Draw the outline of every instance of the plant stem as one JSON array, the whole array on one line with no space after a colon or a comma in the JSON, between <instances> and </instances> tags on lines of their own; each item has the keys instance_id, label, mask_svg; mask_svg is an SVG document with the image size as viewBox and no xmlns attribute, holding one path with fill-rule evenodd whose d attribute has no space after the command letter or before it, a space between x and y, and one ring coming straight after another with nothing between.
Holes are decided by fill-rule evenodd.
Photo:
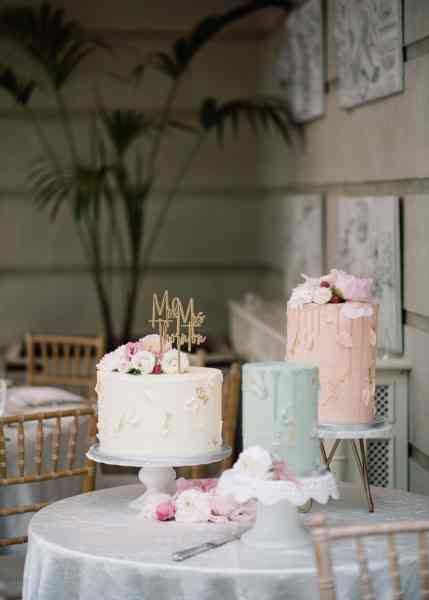
<instances>
[{"instance_id":1,"label":"plant stem","mask_svg":"<svg viewBox=\"0 0 429 600\"><path fill-rule=\"evenodd\" d=\"M61 121L63 126L66 141L68 145L69 150L71 159L74 164L78 166L79 162L78 154L70 121L70 116L65 102L61 91L56 88L54 93L61 117Z\"/></svg>"},{"instance_id":2,"label":"plant stem","mask_svg":"<svg viewBox=\"0 0 429 600\"><path fill-rule=\"evenodd\" d=\"M131 277L132 283L130 292L128 295L124 314L125 316L121 336L124 341L131 337L139 291L145 275L149 267L149 262L157 240L165 224L167 216L173 201L184 179L207 136L206 132L202 132L192 149L173 183L162 208L158 213L158 217L154 225L141 262L139 256L134 256L131 271Z\"/></svg>"},{"instance_id":3,"label":"plant stem","mask_svg":"<svg viewBox=\"0 0 429 600\"><path fill-rule=\"evenodd\" d=\"M57 171L63 172L62 166L59 160L55 154L51 146L39 121L32 110L28 104L24 109L27 113L34 128L36 134L46 155L54 166L59 170Z\"/></svg>"}]
</instances>

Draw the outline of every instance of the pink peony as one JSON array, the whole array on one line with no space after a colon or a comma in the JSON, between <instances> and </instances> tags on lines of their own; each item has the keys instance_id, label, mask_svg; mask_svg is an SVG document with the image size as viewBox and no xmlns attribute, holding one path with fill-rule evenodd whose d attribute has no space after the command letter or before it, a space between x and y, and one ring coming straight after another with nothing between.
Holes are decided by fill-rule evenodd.
<instances>
[{"instance_id":1,"label":"pink peony","mask_svg":"<svg viewBox=\"0 0 429 600\"><path fill-rule=\"evenodd\" d=\"M158 521L166 521L171 520L174 518L176 510L174 503L170 501L162 502L156 507L155 515Z\"/></svg>"},{"instance_id":2,"label":"pink peony","mask_svg":"<svg viewBox=\"0 0 429 600\"><path fill-rule=\"evenodd\" d=\"M278 480L289 480L295 482L297 482L296 476L294 474L288 467L284 461L278 461L273 463L273 479Z\"/></svg>"},{"instance_id":3,"label":"pink peony","mask_svg":"<svg viewBox=\"0 0 429 600\"><path fill-rule=\"evenodd\" d=\"M160 357L161 353L161 337L157 334L151 334L141 338L138 342L140 350L144 350L153 353L156 357ZM165 343L163 349L163 353L167 352L171 350L171 343Z\"/></svg>"},{"instance_id":4,"label":"pink peony","mask_svg":"<svg viewBox=\"0 0 429 600\"><path fill-rule=\"evenodd\" d=\"M372 295L371 293L373 285L373 279L369 278L359 278L345 272L337 270L332 270L330 276L332 280L331 282L335 289L345 300L354 301L368 302L372 300Z\"/></svg>"}]
</instances>

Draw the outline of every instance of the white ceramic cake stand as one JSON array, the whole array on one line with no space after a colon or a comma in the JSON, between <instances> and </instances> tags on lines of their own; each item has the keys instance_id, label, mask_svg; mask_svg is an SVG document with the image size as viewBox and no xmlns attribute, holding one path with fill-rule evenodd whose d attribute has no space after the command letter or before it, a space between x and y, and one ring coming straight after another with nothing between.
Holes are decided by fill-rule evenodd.
<instances>
[{"instance_id":1,"label":"white ceramic cake stand","mask_svg":"<svg viewBox=\"0 0 429 600\"><path fill-rule=\"evenodd\" d=\"M242 475L232 469L223 472L218 485L219 492L226 495L231 495L237 502L246 502L252 499L257 499L257 516L254 526L241 536L242 543L252 547L285 551L305 548L311 545L311 539L303 525L297 508L313 499L322 504L326 504L330 497L338 499L339 495L335 479L329 471L322 469L312 476L299 478L295 481L261 480Z\"/></svg>"},{"instance_id":2,"label":"white ceramic cake stand","mask_svg":"<svg viewBox=\"0 0 429 600\"><path fill-rule=\"evenodd\" d=\"M88 458L98 463L102 463L111 465L133 467L141 467L137 477L145 487L144 494L130 503L129 507L140 512L148 495L156 493L173 493L176 474L173 467L181 467L201 465L206 465L219 462L230 456L232 451L228 445L224 445L218 450L199 456L195 456L191 458L177 457L165 457L161 458L145 457L118 457L107 455L100 451L99 444L97 443L91 446L87 453Z\"/></svg>"}]
</instances>

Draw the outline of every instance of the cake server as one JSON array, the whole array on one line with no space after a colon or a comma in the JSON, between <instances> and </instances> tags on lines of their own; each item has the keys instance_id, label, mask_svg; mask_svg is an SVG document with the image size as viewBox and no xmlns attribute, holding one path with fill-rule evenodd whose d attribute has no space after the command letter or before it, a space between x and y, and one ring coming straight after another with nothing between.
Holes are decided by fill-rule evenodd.
<instances>
[{"instance_id":1,"label":"cake server","mask_svg":"<svg viewBox=\"0 0 429 600\"><path fill-rule=\"evenodd\" d=\"M182 561L197 555L224 545L230 542L240 539L243 534L250 528L250 526L242 529L238 532L233 533L215 540L210 541L173 553L172 558L175 561Z\"/></svg>"}]
</instances>

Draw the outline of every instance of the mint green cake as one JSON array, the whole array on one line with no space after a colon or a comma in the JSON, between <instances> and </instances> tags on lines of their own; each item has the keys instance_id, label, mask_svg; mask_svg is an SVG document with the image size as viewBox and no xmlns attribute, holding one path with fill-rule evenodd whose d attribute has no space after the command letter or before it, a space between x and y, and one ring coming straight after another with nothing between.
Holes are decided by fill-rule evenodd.
<instances>
[{"instance_id":1,"label":"mint green cake","mask_svg":"<svg viewBox=\"0 0 429 600\"><path fill-rule=\"evenodd\" d=\"M314 436L317 423L319 380L317 367L312 367L284 362L246 363L243 368L243 437L244 447L258 445L278 455L278 458L284 460L292 472L299 476L309 475L320 467L320 459L319 440Z\"/></svg>"}]
</instances>

